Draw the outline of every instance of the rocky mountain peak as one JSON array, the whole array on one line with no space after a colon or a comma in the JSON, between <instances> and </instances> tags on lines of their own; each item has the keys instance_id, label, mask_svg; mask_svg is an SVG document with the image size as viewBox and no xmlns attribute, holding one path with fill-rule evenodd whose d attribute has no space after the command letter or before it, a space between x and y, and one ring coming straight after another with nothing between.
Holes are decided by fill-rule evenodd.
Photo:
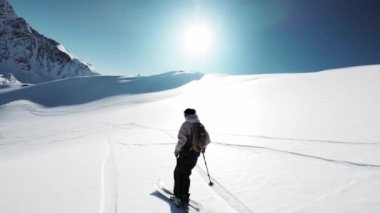
<instances>
[{"instance_id":1,"label":"rocky mountain peak","mask_svg":"<svg viewBox=\"0 0 380 213\"><path fill-rule=\"evenodd\" d=\"M17 16L12 6L8 1L9 0L0 0L0 19L9 18L16 18Z\"/></svg>"},{"instance_id":2,"label":"rocky mountain peak","mask_svg":"<svg viewBox=\"0 0 380 213\"><path fill-rule=\"evenodd\" d=\"M11 73L22 82L29 83L39 83L47 81L82 76L98 75L89 64L83 62L76 58L63 47L60 43L41 34L30 26L23 18L17 16L11 4L6 0L0 0L0 74Z\"/></svg>"}]
</instances>

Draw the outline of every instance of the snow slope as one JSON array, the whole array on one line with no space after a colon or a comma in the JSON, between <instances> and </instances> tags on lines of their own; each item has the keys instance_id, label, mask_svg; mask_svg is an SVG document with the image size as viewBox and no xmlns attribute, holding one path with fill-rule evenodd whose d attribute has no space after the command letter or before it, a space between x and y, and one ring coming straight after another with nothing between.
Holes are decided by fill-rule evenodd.
<instances>
[{"instance_id":1,"label":"snow slope","mask_svg":"<svg viewBox=\"0 0 380 213\"><path fill-rule=\"evenodd\" d=\"M379 66L365 66L315 73L234 76L224 75L202 75L198 73L172 72L154 76L135 78L126 78L115 76L98 76L57 81L13 90L0 90L0 207L0 212L177 212L183 212L166 201L155 191L153 184L158 177L165 180L170 189L173 183L172 174L175 164L173 153L177 132L183 121L183 110L188 107L196 108L201 119L211 134L212 143L206 153L207 162L215 185L209 188L202 157L192 175L191 196L203 204L202 212L281 212L292 213L301 212L314 213L319 212L344 213L357 212L376 213L380 211L380 119L380 77Z\"/></svg>"}]
</instances>

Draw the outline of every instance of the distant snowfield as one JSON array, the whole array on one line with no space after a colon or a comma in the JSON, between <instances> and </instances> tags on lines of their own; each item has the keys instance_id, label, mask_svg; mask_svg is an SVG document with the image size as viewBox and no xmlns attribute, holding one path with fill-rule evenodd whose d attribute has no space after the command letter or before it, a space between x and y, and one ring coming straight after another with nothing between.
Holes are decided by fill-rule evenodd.
<instances>
[{"instance_id":1,"label":"distant snowfield","mask_svg":"<svg viewBox=\"0 0 380 213\"><path fill-rule=\"evenodd\" d=\"M0 89L0 212L80 213L151 212L183 212L166 201L155 191L154 182L159 178L164 180L170 189L174 183L172 175L175 164L173 153L178 129L184 120L182 111L189 106L197 109L200 118L211 134L212 143L205 154L215 186L209 188L203 160L199 158L198 165L192 173L191 197L203 205L202 212L314 213L318 212L375 213L380 212L380 115L380 65L349 68L315 73L232 76L226 75L203 75L199 73L174 72L153 76L133 78L114 76L96 76L62 80L16 89Z\"/></svg>"}]
</instances>

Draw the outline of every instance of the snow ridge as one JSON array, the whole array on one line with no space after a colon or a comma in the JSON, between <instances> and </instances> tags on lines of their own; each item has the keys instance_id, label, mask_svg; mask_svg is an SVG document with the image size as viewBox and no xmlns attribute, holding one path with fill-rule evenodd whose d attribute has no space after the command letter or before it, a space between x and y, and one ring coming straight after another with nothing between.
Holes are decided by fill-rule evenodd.
<instances>
[{"instance_id":1,"label":"snow ridge","mask_svg":"<svg viewBox=\"0 0 380 213\"><path fill-rule=\"evenodd\" d=\"M48 82L25 88L21 90L16 90L5 93L0 93L0 105L19 100L29 100L35 103L49 107L73 105L88 103L89 102L120 95L129 95L145 93L150 93L173 89L184 85L192 81L201 79L204 74L196 72L169 72L157 75L136 77L108 76L96 76L75 78ZM45 92L49 90L49 94ZM85 86L86 90L83 89Z\"/></svg>"}]
</instances>

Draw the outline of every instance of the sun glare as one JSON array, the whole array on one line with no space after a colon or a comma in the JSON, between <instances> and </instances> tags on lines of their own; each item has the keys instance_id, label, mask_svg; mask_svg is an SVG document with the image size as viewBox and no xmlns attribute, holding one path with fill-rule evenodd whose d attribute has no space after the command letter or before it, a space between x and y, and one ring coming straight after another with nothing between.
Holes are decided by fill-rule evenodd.
<instances>
[{"instance_id":1,"label":"sun glare","mask_svg":"<svg viewBox=\"0 0 380 213\"><path fill-rule=\"evenodd\" d=\"M213 45L214 41L213 35L211 30L209 26L207 24L199 22L196 22L191 24L185 29L184 36L184 47L186 52L193 55L202 55L208 53L211 49Z\"/></svg>"}]
</instances>

